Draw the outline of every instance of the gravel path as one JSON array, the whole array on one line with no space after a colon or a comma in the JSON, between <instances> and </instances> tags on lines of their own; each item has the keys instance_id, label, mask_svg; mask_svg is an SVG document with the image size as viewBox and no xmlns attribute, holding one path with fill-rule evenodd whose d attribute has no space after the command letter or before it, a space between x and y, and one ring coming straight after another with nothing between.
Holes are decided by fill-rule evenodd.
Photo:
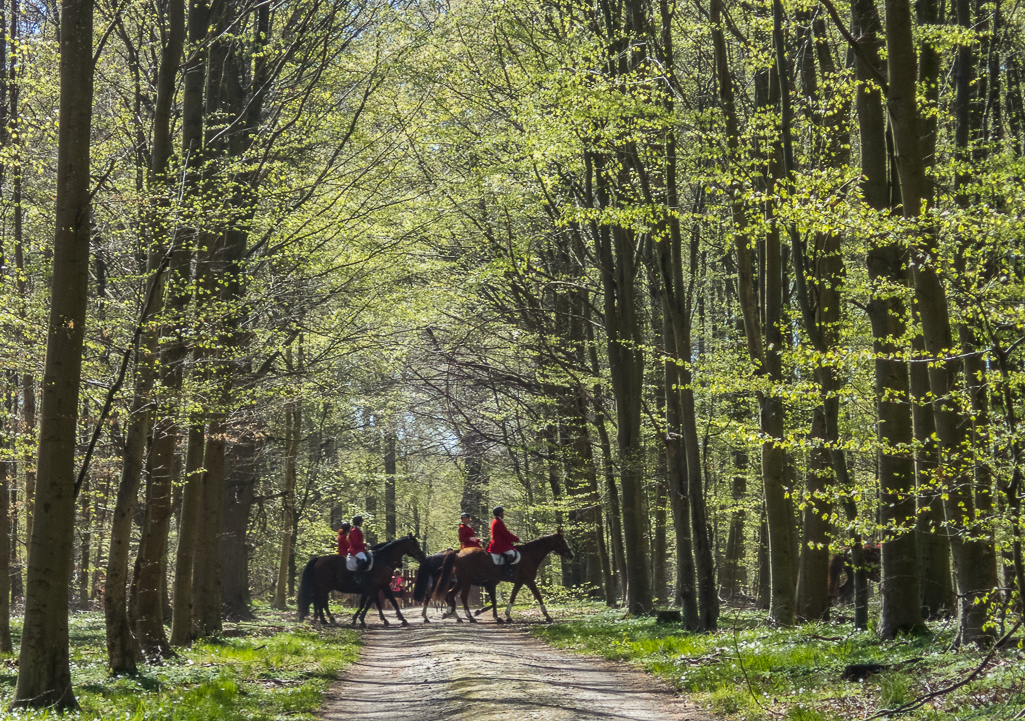
<instances>
[{"instance_id":1,"label":"gravel path","mask_svg":"<svg viewBox=\"0 0 1025 721\"><path fill-rule=\"evenodd\" d=\"M321 717L325 721L346 719L404 721L522 719L550 721L570 719L713 721L710 717L638 669L555 650L531 637L526 625L456 624L450 621L424 625L417 619L411 627L375 627L366 633L361 658L334 684Z\"/></svg>"}]
</instances>

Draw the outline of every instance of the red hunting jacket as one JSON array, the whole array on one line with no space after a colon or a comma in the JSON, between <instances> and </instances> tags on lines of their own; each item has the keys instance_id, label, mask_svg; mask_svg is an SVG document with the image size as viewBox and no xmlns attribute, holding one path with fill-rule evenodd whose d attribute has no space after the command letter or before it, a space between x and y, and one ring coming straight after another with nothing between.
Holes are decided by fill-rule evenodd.
<instances>
[{"instance_id":1,"label":"red hunting jacket","mask_svg":"<svg viewBox=\"0 0 1025 721\"><path fill-rule=\"evenodd\" d=\"M355 556L362 552L367 553L367 547L365 546L363 533L360 528L355 527L351 529L349 536L349 554Z\"/></svg>"},{"instance_id":2,"label":"red hunting jacket","mask_svg":"<svg viewBox=\"0 0 1025 721\"><path fill-rule=\"evenodd\" d=\"M521 540L509 531L501 518L493 518L490 528L491 538L487 551L491 553L502 553L513 550L513 543Z\"/></svg>"},{"instance_id":3,"label":"red hunting jacket","mask_svg":"<svg viewBox=\"0 0 1025 721\"><path fill-rule=\"evenodd\" d=\"M339 530L337 538L337 551L339 555L346 555L349 553L350 545L349 535Z\"/></svg>"},{"instance_id":4,"label":"red hunting jacket","mask_svg":"<svg viewBox=\"0 0 1025 721\"><path fill-rule=\"evenodd\" d=\"M480 539L476 537L474 529L469 524L460 524L458 532L461 548L477 548L481 547Z\"/></svg>"}]
</instances>

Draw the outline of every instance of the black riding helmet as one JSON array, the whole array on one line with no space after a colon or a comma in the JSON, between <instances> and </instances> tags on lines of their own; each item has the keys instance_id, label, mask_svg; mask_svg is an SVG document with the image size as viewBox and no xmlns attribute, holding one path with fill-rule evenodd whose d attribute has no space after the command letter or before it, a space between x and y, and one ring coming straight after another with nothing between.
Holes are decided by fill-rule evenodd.
<instances>
[{"instance_id":1,"label":"black riding helmet","mask_svg":"<svg viewBox=\"0 0 1025 721\"><path fill-rule=\"evenodd\" d=\"M469 518L469 513L464 511L464 512L461 513L460 518L461 519L465 518Z\"/></svg>"},{"instance_id":2,"label":"black riding helmet","mask_svg":"<svg viewBox=\"0 0 1025 721\"><path fill-rule=\"evenodd\" d=\"M493 514L496 518L497 517L504 513L504 508L501 506L496 506L493 510Z\"/></svg>"},{"instance_id":3,"label":"black riding helmet","mask_svg":"<svg viewBox=\"0 0 1025 721\"><path fill-rule=\"evenodd\" d=\"M359 515L355 516L354 516L352 520L352 524L357 527L360 527L363 521L363 517Z\"/></svg>"},{"instance_id":4,"label":"black riding helmet","mask_svg":"<svg viewBox=\"0 0 1025 721\"><path fill-rule=\"evenodd\" d=\"M342 522L341 527L340 525L340 530L347 532L351 529L351 527L350 523L346 522Z\"/></svg>"}]
</instances>

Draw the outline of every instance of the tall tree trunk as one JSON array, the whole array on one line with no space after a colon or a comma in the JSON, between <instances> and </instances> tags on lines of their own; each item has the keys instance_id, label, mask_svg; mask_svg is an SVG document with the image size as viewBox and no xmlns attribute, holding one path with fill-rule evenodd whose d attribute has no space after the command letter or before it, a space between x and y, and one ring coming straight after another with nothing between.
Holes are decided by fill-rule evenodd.
<instances>
[{"instance_id":1,"label":"tall tree trunk","mask_svg":"<svg viewBox=\"0 0 1025 721\"><path fill-rule=\"evenodd\" d=\"M917 239L914 272L917 305L920 311L926 351L937 361L931 363L929 373L939 447L948 489L944 505L947 522L955 529L950 538L958 594L959 616L959 642L966 643L982 641L991 636L984 628L989 606L986 597L997 584L995 551L991 541L980 535L975 516L976 502L969 461L963 451L969 441L967 420L956 404L956 389L963 370L954 349L946 291L935 263L939 256L935 232L927 227ZM932 195L925 169L917 108L916 59L913 40L910 0L886 0L886 34L889 74L887 103L897 153L904 217L918 220Z\"/></svg>"},{"instance_id":2,"label":"tall tree trunk","mask_svg":"<svg viewBox=\"0 0 1025 721\"><path fill-rule=\"evenodd\" d=\"M784 437L784 411L780 397L759 393L760 428L767 441L762 444L762 472L765 500L765 520L767 525L770 596L770 615L774 622L791 626L796 619L797 560L794 556L794 520L787 503L785 484L785 453L778 440ZM763 341L754 281L754 263L745 230L747 225L742 198L731 189L731 204L735 230L738 277L738 291L749 355L759 374L763 374L778 386L782 383L780 322L782 309L782 257L778 231L771 217L767 219L773 228L764 238L765 255L763 281L763 317L765 337ZM725 113L727 146L731 157L738 155L740 138L733 87L722 26L723 12L721 0L713 0L710 7L713 49L720 99ZM771 102L770 94L766 93L760 104Z\"/></svg>"},{"instance_id":3,"label":"tall tree trunk","mask_svg":"<svg viewBox=\"0 0 1025 721\"><path fill-rule=\"evenodd\" d=\"M60 709L77 707L69 668L68 602L75 509L75 450L89 271L90 135L93 94L92 34L93 0L64 0L61 15L60 105L52 291L47 339L38 458L37 521L33 526L26 587L26 603L17 684L12 704L14 708L53 706Z\"/></svg>"},{"instance_id":4,"label":"tall tree trunk","mask_svg":"<svg viewBox=\"0 0 1025 721\"><path fill-rule=\"evenodd\" d=\"M221 570L222 603L227 617L237 619L248 619L252 617L248 570L249 566L247 536L250 511L253 504L257 479L257 456L260 450L255 435L247 433L232 443L227 450L226 461L227 473L225 489L222 500L222 530L219 543Z\"/></svg>"},{"instance_id":5,"label":"tall tree trunk","mask_svg":"<svg viewBox=\"0 0 1025 721\"><path fill-rule=\"evenodd\" d=\"M290 401L285 410L285 462L284 477L285 483L282 496L282 538L274 605L277 610L287 610L288 562L290 556L295 504L296 467L301 427L301 411L297 401ZM291 348L286 350L286 362L291 364Z\"/></svg>"},{"instance_id":6,"label":"tall tree trunk","mask_svg":"<svg viewBox=\"0 0 1025 721\"><path fill-rule=\"evenodd\" d=\"M11 558L12 536L10 487L16 483L16 473L11 473L13 464L5 460L0 460L0 654L10 654L13 650L10 628L11 580ZM10 437L10 423L14 402L14 390L11 384L12 378L6 376L3 392L3 402L0 408L5 415L3 432L5 437ZM0 444L0 452L7 452L5 444Z\"/></svg>"},{"instance_id":7,"label":"tall tree trunk","mask_svg":"<svg viewBox=\"0 0 1025 721\"><path fill-rule=\"evenodd\" d=\"M396 444L397 440L395 429L391 426L385 434L384 443L385 493L385 514L386 536L389 540L397 537L396 498L397 465Z\"/></svg>"},{"instance_id":8,"label":"tall tree trunk","mask_svg":"<svg viewBox=\"0 0 1025 721\"><path fill-rule=\"evenodd\" d=\"M202 421L194 421L189 428L186 456L185 481L178 526L178 542L175 559L175 575L171 631L169 642L173 646L188 646L193 639L192 582L193 568L196 551L196 537L201 506L202 482L202 466L205 448L205 428Z\"/></svg>"}]
</instances>

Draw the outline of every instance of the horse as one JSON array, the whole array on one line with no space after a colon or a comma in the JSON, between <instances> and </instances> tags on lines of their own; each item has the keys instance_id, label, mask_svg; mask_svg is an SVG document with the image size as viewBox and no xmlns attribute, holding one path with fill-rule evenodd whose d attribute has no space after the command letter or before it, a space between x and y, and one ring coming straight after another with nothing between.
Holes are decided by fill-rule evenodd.
<instances>
[{"instance_id":1,"label":"horse","mask_svg":"<svg viewBox=\"0 0 1025 721\"><path fill-rule=\"evenodd\" d=\"M428 606L442 572L442 566L447 556L455 553L455 551L444 551L427 557L425 561L419 566L413 590L413 597L414 601L422 604L422 617L425 624L430 622L427 613ZM495 593L497 582L474 579L470 584L483 587L488 593L491 604L474 612L474 616L478 616L486 610L498 608ZM442 618L447 618L450 612L446 611ZM498 622L503 621L496 617Z\"/></svg>"},{"instance_id":2,"label":"horse","mask_svg":"<svg viewBox=\"0 0 1025 721\"><path fill-rule=\"evenodd\" d=\"M468 548L456 553L451 553L444 559L441 576L434 590L435 598L445 598L449 607L449 612L462 621L456 612L455 595L460 594L468 620L472 623L477 622L468 609L468 598L470 587L476 581L483 583L510 581L503 574L504 566L495 564L489 553L479 548ZM513 566L513 587L505 614L507 622L512 622L511 609L520 588L525 585L529 588L538 602L546 621L552 622L535 581L540 564L552 551L567 559L572 559L573 555L559 527L554 535L545 536L515 547L521 555L520 561ZM499 621L497 607L492 606L494 620ZM454 573L456 580L453 587L448 589Z\"/></svg>"},{"instance_id":3,"label":"horse","mask_svg":"<svg viewBox=\"0 0 1025 721\"><path fill-rule=\"evenodd\" d=\"M300 621L306 617L311 601L314 607L314 617L325 623L324 615L325 611L332 625L336 622L328 607L328 593L333 590L345 593L357 593L361 595L360 604L352 620L352 627L358 623L365 628L365 617L371 603L375 605L385 626L390 625L384 615L378 596L381 591L392 604L403 626L409 625L402 615L390 586L390 580L394 570L401 565L402 556L408 555L421 562L425 559L425 555L414 535L409 535L371 547L375 557L373 568L364 573L363 584L357 584L354 579L355 573L346 569L346 557L336 554L311 558L304 568L297 597Z\"/></svg>"},{"instance_id":4,"label":"horse","mask_svg":"<svg viewBox=\"0 0 1025 721\"><path fill-rule=\"evenodd\" d=\"M832 556L829 563L828 597L835 603L850 603L854 596L854 571L852 553L850 548L844 548L841 552ZM874 582L879 582L881 578L880 573L881 547L877 544L866 543L863 547L865 567L868 579Z\"/></svg>"}]
</instances>

